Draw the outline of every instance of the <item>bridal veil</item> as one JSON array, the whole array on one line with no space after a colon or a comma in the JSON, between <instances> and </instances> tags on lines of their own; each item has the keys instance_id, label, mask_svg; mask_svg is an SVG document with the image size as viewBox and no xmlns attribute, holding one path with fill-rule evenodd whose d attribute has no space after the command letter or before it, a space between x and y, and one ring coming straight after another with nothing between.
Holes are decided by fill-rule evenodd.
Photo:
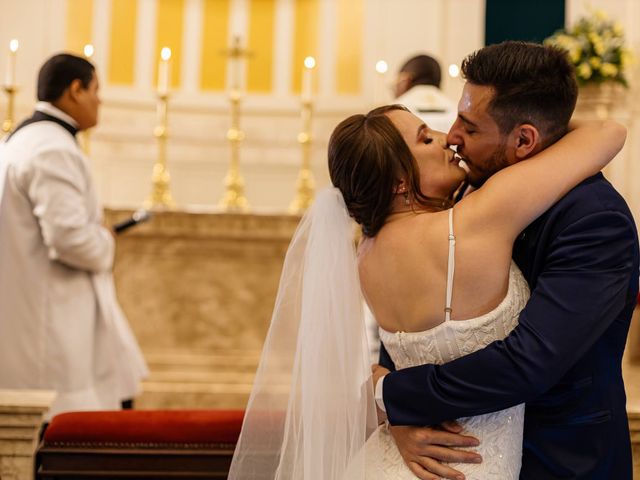
<instances>
[{"instance_id":1,"label":"bridal veil","mask_svg":"<svg viewBox=\"0 0 640 480\"><path fill-rule=\"evenodd\" d=\"M313 205L301 221L290 244L285 260L271 323L246 411L242 430L233 459L229 479L336 480L349 479L364 479L365 458L363 448L368 436L377 426L375 403L370 379L371 373L353 235L353 223L347 212L341 193L335 188L328 188L319 193Z\"/></svg>"}]
</instances>

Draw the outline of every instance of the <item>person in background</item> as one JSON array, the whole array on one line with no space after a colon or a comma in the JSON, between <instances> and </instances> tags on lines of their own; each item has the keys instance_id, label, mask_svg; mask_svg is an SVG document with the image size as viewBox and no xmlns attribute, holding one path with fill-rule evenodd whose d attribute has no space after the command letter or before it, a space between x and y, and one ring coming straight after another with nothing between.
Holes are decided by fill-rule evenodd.
<instances>
[{"instance_id":1,"label":"person in background","mask_svg":"<svg viewBox=\"0 0 640 480\"><path fill-rule=\"evenodd\" d=\"M116 299L112 275L115 249L114 235L102 223L102 208L97 197L88 162L77 143L76 133L97 125L100 101L98 77L92 64L83 58L68 54L57 54L46 61L39 71L35 112L0 144L0 163L2 167L0 207L0 389L51 389L58 394L45 420L63 411L117 409L139 392L140 381L149 373L142 354Z\"/></svg>"},{"instance_id":2,"label":"person in background","mask_svg":"<svg viewBox=\"0 0 640 480\"><path fill-rule=\"evenodd\" d=\"M441 69L437 60L427 54L421 54L412 57L405 62L398 73L394 86L395 103L401 104L405 106L432 128L439 131L448 131L455 121L457 113L456 103L444 95L440 89L441 81Z\"/></svg>"}]
</instances>

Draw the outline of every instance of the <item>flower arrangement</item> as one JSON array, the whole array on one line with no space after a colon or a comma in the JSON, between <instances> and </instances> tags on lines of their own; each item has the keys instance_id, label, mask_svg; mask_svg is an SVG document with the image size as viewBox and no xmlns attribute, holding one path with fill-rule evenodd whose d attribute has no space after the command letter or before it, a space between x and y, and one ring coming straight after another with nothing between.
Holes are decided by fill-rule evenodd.
<instances>
[{"instance_id":1,"label":"flower arrangement","mask_svg":"<svg viewBox=\"0 0 640 480\"><path fill-rule=\"evenodd\" d=\"M609 19L606 13L601 10L596 10L588 17L583 17L571 28L559 31L544 41L545 44L558 46L567 50L571 61L575 67L578 84L582 86L593 83L598 84L608 81L612 81L628 87L625 70L632 61L632 54L625 46L624 32L620 24Z\"/></svg>"}]
</instances>

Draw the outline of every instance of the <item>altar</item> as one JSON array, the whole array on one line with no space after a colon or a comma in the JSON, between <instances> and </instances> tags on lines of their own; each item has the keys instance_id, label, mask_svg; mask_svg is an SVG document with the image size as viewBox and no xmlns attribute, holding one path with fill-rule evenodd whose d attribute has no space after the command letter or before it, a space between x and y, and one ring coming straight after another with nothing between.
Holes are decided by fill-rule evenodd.
<instances>
[{"instance_id":1,"label":"altar","mask_svg":"<svg viewBox=\"0 0 640 480\"><path fill-rule=\"evenodd\" d=\"M131 229L118 237L114 272L118 298L142 349L151 371L150 377L143 383L143 391L135 405L142 409L183 408L245 408L270 319L286 249L300 219L298 215L276 214L238 214L190 210L174 211L156 211L151 221ZM113 224L130 216L131 210L106 209L105 223Z\"/></svg>"}]
</instances>

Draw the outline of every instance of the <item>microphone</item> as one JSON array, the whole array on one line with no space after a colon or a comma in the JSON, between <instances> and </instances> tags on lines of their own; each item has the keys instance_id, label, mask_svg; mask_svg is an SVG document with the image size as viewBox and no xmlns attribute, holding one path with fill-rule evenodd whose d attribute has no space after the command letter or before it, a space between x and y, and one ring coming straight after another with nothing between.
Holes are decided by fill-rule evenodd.
<instances>
[{"instance_id":1,"label":"microphone","mask_svg":"<svg viewBox=\"0 0 640 480\"><path fill-rule=\"evenodd\" d=\"M112 228L115 233L119 234L132 227L140 223L143 223L151 219L152 215L149 211L142 209L135 211L130 218L118 223L114 224Z\"/></svg>"}]
</instances>

